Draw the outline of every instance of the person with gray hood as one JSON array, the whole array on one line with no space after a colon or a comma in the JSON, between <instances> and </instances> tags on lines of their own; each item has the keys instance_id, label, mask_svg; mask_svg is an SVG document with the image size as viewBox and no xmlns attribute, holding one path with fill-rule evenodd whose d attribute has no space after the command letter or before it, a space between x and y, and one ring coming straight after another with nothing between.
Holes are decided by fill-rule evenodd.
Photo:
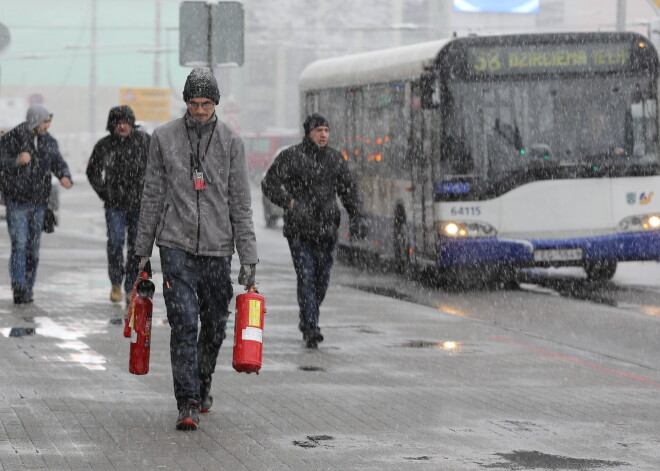
<instances>
[{"instance_id":1,"label":"person with gray hood","mask_svg":"<svg viewBox=\"0 0 660 471\"><path fill-rule=\"evenodd\" d=\"M41 235L44 225L45 214L51 191L51 174L58 178L62 186L68 189L73 185L68 166L60 153L57 142L48 132L53 114L42 105L31 105L28 110L25 121L0 138L0 186L6 206L6 219L11 242L11 252L9 266L14 304L32 303L33 299L33 292L38 266Z\"/></svg>"},{"instance_id":2,"label":"person with gray hood","mask_svg":"<svg viewBox=\"0 0 660 471\"><path fill-rule=\"evenodd\" d=\"M199 413L211 411L213 400L210 394L212 377L223 340L233 291L230 277L232 255L236 246L241 265L238 282L247 289L254 287L256 266L258 262L256 242L252 219L251 200L244 144L239 135L218 119L215 108L221 98L217 82L211 70L195 67L188 76L182 93L188 109L184 116L156 128L152 135L142 199L135 251L141 257L139 273L149 260L154 243L159 247L163 279L163 292L169 323L171 327L170 350L175 396L179 413L175 426L182 430L196 430L199 422Z\"/></svg>"}]
</instances>

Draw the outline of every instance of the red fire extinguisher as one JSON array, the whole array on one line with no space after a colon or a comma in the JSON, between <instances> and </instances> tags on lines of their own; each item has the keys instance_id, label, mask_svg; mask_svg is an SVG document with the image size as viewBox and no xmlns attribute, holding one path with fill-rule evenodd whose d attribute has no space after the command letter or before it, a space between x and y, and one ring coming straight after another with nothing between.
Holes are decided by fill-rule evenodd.
<instances>
[{"instance_id":1,"label":"red fire extinguisher","mask_svg":"<svg viewBox=\"0 0 660 471\"><path fill-rule=\"evenodd\" d=\"M131 311L129 325L131 342L130 347L129 372L133 374L139 375L148 374L149 368L153 303L152 299L155 291L155 287L152 281L147 276L151 272L146 270L142 272L141 277L137 282L134 291L134 297L131 302L129 309Z\"/></svg>"},{"instance_id":2,"label":"red fire extinguisher","mask_svg":"<svg viewBox=\"0 0 660 471\"><path fill-rule=\"evenodd\" d=\"M236 304L234 338L233 358L232 365L237 372L258 373L262 365L263 332L265 308L265 298L257 292L255 286L251 290L236 297Z\"/></svg>"},{"instance_id":3,"label":"red fire extinguisher","mask_svg":"<svg viewBox=\"0 0 660 471\"><path fill-rule=\"evenodd\" d=\"M123 334L125 338L131 338L131 327L133 324L134 302L137 296L137 289L138 283L142 280L151 278L152 274L151 266L150 261L147 261L140 275L136 280L134 284L127 310L125 321L125 325Z\"/></svg>"}]
</instances>

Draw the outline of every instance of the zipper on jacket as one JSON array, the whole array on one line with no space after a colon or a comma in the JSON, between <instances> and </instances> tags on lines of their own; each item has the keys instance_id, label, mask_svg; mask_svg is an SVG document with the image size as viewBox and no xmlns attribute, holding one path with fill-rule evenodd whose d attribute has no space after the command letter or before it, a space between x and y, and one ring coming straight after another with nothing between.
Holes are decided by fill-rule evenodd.
<instances>
[{"instance_id":1,"label":"zipper on jacket","mask_svg":"<svg viewBox=\"0 0 660 471\"><path fill-rule=\"evenodd\" d=\"M197 217L197 235L195 255L199 253L200 238L201 230L200 203L200 190L196 190ZM198 135L197 150L197 163L199 163L199 156L200 146L202 135L200 130ZM199 168L194 168L193 172L199 171ZM209 139L209 144L210 142L211 136Z\"/></svg>"},{"instance_id":2,"label":"zipper on jacket","mask_svg":"<svg viewBox=\"0 0 660 471\"><path fill-rule=\"evenodd\" d=\"M201 167L200 158L200 147L202 140L202 132L199 126L197 128L197 151L194 157L192 153L193 147L188 128L186 124L186 131L191 150L190 173L193 179L195 177L194 173L198 171ZM201 229L200 202L200 190L196 190L197 220L197 236L195 254L197 255L199 252ZM218 120L217 115L210 133L205 152L205 156L208 152Z\"/></svg>"}]
</instances>

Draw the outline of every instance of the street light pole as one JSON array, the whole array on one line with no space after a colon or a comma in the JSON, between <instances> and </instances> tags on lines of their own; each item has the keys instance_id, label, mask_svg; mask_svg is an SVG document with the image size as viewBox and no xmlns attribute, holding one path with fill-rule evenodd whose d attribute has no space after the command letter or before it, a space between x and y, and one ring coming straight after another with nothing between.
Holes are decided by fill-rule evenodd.
<instances>
[{"instance_id":1,"label":"street light pole","mask_svg":"<svg viewBox=\"0 0 660 471\"><path fill-rule=\"evenodd\" d=\"M162 64L160 51L161 47L161 0L156 0L156 16L155 20L156 26L155 36L156 50L154 57L154 87L158 88L161 84L161 66Z\"/></svg>"},{"instance_id":2,"label":"street light pole","mask_svg":"<svg viewBox=\"0 0 660 471\"><path fill-rule=\"evenodd\" d=\"M91 36L90 43L90 79L89 102L89 126L90 136L93 140L96 129L96 116L97 82L96 68L97 50L96 38L97 28L97 0L92 0Z\"/></svg>"},{"instance_id":3,"label":"street light pole","mask_svg":"<svg viewBox=\"0 0 660 471\"><path fill-rule=\"evenodd\" d=\"M403 0L394 0L392 7L392 24L397 26L403 23ZM402 36L400 27L393 30L393 42L392 47L397 47L402 45Z\"/></svg>"},{"instance_id":4,"label":"street light pole","mask_svg":"<svg viewBox=\"0 0 660 471\"><path fill-rule=\"evenodd\" d=\"M616 31L625 31L626 7L626 0L617 0L617 12Z\"/></svg>"}]
</instances>

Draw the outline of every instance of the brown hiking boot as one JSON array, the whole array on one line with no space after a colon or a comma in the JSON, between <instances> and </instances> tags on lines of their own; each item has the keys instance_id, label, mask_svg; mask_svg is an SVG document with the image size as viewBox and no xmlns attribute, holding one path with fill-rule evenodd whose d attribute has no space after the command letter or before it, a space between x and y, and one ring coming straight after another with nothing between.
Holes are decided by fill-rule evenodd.
<instances>
[{"instance_id":1,"label":"brown hiking boot","mask_svg":"<svg viewBox=\"0 0 660 471\"><path fill-rule=\"evenodd\" d=\"M122 298L122 295L121 286L117 285L112 285L112 287L110 295L110 300L113 302L120 302Z\"/></svg>"}]
</instances>

